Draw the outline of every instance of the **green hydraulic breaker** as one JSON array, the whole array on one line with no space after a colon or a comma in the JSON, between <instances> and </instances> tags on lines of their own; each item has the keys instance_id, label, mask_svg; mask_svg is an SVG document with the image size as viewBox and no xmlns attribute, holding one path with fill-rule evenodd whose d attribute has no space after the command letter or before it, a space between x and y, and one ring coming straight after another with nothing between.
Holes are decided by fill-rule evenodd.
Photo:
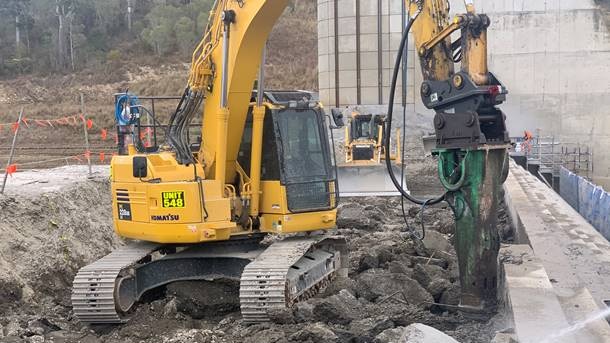
<instances>
[{"instance_id":1,"label":"green hydraulic breaker","mask_svg":"<svg viewBox=\"0 0 610 343\"><path fill-rule=\"evenodd\" d=\"M447 200L453 208L456 222L455 245L459 267L461 288L460 307L464 312L481 313L492 312L496 309L497 291L497 282L496 278L498 265L497 261L500 243L497 227L497 214L503 185L508 173L508 157L506 148L491 148L487 149L437 149L440 179L447 192Z\"/></svg>"}]
</instances>

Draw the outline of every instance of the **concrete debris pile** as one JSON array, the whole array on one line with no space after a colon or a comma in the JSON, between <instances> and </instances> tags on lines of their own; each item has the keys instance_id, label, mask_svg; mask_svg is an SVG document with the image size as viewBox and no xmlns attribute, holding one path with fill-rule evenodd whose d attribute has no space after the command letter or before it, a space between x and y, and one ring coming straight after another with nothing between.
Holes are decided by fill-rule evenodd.
<instances>
[{"instance_id":1,"label":"concrete debris pile","mask_svg":"<svg viewBox=\"0 0 610 343\"><path fill-rule=\"evenodd\" d=\"M109 185L104 181L94 180L67 185L54 193L1 199L0 264L0 342L152 342L167 343L190 342L317 342L369 342L388 343L405 336L406 328L415 323L424 324L444 332L460 342L490 342L497 324L495 319L480 323L466 319L454 311L459 299L459 285L456 258L449 238L454 226L450 210L446 208L427 208L423 214L427 237L422 241L413 238L412 230L420 230L420 207L406 207L407 225L403 219L398 199L373 198L342 201L339 210L340 215L338 233L347 237L350 251L349 277L336 279L319 295L292 308L273 311L270 323L246 326L240 320L237 283L227 282L181 282L147 294L145 302L137 307L130 322L119 326L85 326L72 319L69 297L69 285L78 267L105 254L121 243L113 235L111 225Z\"/></svg>"}]
</instances>

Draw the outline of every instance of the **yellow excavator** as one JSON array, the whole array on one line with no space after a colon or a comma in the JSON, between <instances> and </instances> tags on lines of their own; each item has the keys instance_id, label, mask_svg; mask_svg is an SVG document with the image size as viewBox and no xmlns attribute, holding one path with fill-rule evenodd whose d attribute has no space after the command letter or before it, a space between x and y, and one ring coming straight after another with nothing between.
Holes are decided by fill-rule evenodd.
<instances>
[{"instance_id":1,"label":"yellow excavator","mask_svg":"<svg viewBox=\"0 0 610 343\"><path fill-rule=\"evenodd\" d=\"M303 92L264 92L264 46L274 24L287 6L288 0L217 0L213 6L205 36L194 51L188 85L166 131L167 147L142 149L136 144L128 145L128 154L113 157L111 164L111 183L115 232L130 243L78 271L73 283L72 304L76 319L86 323L121 323L126 321L141 296L149 290L175 281L231 279L240 281L241 313L246 323L267 322L269 308L285 307L312 296L335 276L347 273L346 240L323 233L335 228L337 199L336 174L331 157L325 114L322 105ZM201 142L194 145L189 142L189 126L196 116L202 117ZM133 114L135 123L144 109L128 105L123 115ZM258 71L258 90L253 91Z\"/></svg>"},{"instance_id":2,"label":"yellow excavator","mask_svg":"<svg viewBox=\"0 0 610 343\"><path fill-rule=\"evenodd\" d=\"M334 109L334 117L347 118L347 123L344 123L344 135L345 139L343 145L345 158L343 163L339 163L337 167L340 195L345 197L374 196L395 196L399 195L386 171L384 162L386 158L385 149L385 140L390 138L390 158L396 175L401 173L400 130L396 128L394 140L390 135L386 135L387 116L380 114L363 113L354 109L349 109L339 114L338 109ZM404 188L407 185L403 180Z\"/></svg>"}]
</instances>

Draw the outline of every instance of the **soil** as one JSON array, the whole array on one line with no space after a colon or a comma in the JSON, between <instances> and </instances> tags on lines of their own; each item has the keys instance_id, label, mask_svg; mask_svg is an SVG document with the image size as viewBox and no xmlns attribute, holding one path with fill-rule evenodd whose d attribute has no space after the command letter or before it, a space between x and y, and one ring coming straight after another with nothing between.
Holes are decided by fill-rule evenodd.
<instances>
[{"instance_id":1,"label":"soil","mask_svg":"<svg viewBox=\"0 0 610 343\"><path fill-rule=\"evenodd\" d=\"M136 309L128 324L109 326L89 326L78 323L72 316L70 302L70 285L77 270L124 243L112 232L109 185L106 168L95 169L93 177L87 178L86 168L76 169L64 167L16 174L5 196L0 196L0 342L86 342L91 343L132 342L388 342L394 332L413 323L421 323L437 328L461 342L490 342L495 332L504 329L504 318L497 316L478 321L468 319L455 312L451 306L458 303L459 285L455 255L450 242L454 224L450 210L442 206L426 208L423 217L428 236L423 242L415 238L411 231L421 231L419 206L406 205L408 227L404 222L399 200L394 198L372 198L344 199L339 206L338 232L348 239L350 254L349 277L337 279L318 295L289 309L274 311L271 324L244 325L240 318L236 284L227 282L193 282L177 283L149 294Z\"/></svg>"}]
</instances>

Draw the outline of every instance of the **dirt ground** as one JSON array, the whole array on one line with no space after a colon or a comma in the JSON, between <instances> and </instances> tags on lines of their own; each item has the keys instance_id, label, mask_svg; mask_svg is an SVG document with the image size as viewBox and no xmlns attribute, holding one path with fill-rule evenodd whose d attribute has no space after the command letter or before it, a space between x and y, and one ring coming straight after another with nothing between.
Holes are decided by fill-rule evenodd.
<instances>
[{"instance_id":1,"label":"dirt ground","mask_svg":"<svg viewBox=\"0 0 610 343\"><path fill-rule=\"evenodd\" d=\"M339 207L338 233L347 237L350 251L349 277L337 279L319 295L288 310L277 310L271 323L247 326L241 322L237 295L238 285L225 282L185 282L171 285L150 295L137 307L131 321L124 325L108 326L88 326L78 323L73 317L70 304L70 286L77 269L123 244L112 231L109 185L106 168L95 169L93 177L87 178L86 168L63 168L19 173L10 181L7 195L0 197L0 342L84 342L88 343L131 342L366 342L391 342L392 335L411 323L422 323L440 329L461 342L490 342L495 331L505 329L505 320L500 315L481 321L468 320L450 309L435 304L457 305L459 285L455 255L450 243L454 224L449 209L440 207L426 209L423 216L427 233L424 242L413 238L410 230L420 231L420 207L406 205L408 228L401 217L399 200L392 198L343 199Z\"/></svg>"}]
</instances>

